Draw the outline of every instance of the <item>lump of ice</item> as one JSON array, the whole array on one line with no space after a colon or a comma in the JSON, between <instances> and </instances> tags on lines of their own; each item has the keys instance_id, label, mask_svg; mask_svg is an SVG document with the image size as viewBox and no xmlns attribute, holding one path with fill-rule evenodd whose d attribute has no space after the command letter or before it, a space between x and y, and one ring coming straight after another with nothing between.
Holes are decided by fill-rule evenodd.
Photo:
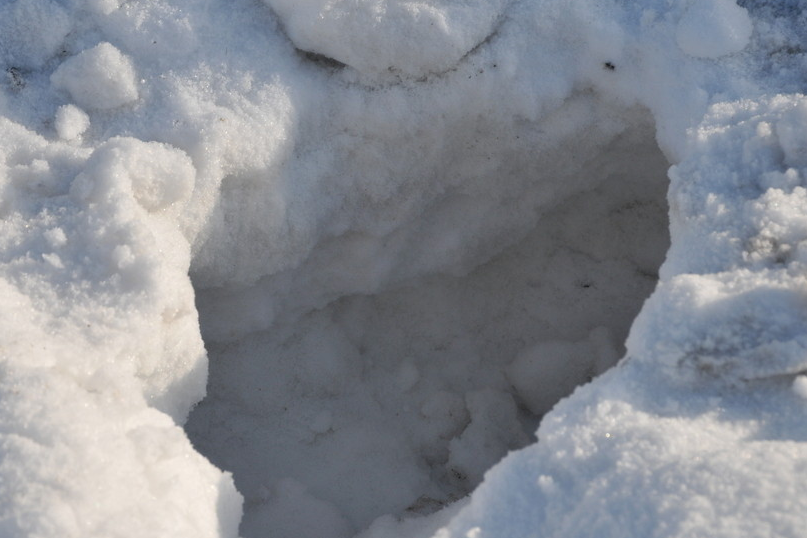
<instances>
[{"instance_id":1,"label":"lump of ice","mask_svg":"<svg viewBox=\"0 0 807 538\"><path fill-rule=\"evenodd\" d=\"M113 109L134 101L138 98L138 91L135 71L131 61L110 43L103 42L68 59L52 74L51 80L55 87L67 91L74 102L85 109L95 110Z\"/></svg>"}]
</instances>

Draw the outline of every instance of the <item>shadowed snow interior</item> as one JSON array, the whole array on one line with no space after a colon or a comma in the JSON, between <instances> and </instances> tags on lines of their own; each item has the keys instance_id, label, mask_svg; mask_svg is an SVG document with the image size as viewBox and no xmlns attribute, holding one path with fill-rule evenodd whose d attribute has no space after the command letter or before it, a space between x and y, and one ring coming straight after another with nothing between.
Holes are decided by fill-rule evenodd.
<instances>
[{"instance_id":1,"label":"shadowed snow interior","mask_svg":"<svg viewBox=\"0 0 807 538\"><path fill-rule=\"evenodd\" d=\"M666 160L656 144L652 122L646 111L618 108L586 93L573 96L558 112L560 123L577 125L574 131L546 136L553 119L537 124L525 121L504 126L459 118L443 135L451 138L408 173L458 178L444 191L377 234L348 230L317 243L297 263L248 282L204 284L205 276L195 279L202 332L210 358L207 396L190 415L186 430L196 448L219 467L232 472L245 501L242 536L342 538L356 535L382 515L401 517L429 514L465 497L481 480L484 472L510 451L531 443L539 420L557 401L618 362L631 323L656 282L667 247ZM260 218L258 180L254 176L227 178L222 188L222 221L253 240L230 242L260 249L260 229L273 215ZM397 142L352 156L369 178L374 170L365 164L387 150L386 163L418 149L419 141L402 136ZM383 202L365 200L356 212L370 216L392 204L409 205L420 195L402 179L401 193ZM482 152L487 168L466 168ZM211 231L217 245L227 242Z\"/></svg>"}]
</instances>

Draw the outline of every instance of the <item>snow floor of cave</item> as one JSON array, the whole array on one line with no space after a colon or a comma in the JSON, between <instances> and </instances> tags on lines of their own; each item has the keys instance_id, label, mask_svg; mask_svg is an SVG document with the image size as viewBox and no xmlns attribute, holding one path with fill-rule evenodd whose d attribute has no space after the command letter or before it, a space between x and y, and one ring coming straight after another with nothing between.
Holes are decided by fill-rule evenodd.
<instances>
[{"instance_id":1,"label":"snow floor of cave","mask_svg":"<svg viewBox=\"0 0 807 538\"><path fill-rule=\"evenodd\" d=\"M666 162L649 131L614 140L599 157L585 166L589 188L564 200L500 252L465 275L434 275L412 279L375 294L343 296L322 308L277 317L267 329L252 332L233 341L205 341L210 357L208 396L193 410L185 429L198 450L221 468L232 472L246 505L240 533L245 537L341 538L355 535L380 516L411 517L433 513L467 495L481 480L484 472L504 455L531 442L541 415L575 388L614 364L624 353L623 345L632 321L657 281L657 271L669 246L666 197ZM205 300L207 290L197 290L203 336L206 319L217 317L215 301Z\"/></svg>"}]
</instances>

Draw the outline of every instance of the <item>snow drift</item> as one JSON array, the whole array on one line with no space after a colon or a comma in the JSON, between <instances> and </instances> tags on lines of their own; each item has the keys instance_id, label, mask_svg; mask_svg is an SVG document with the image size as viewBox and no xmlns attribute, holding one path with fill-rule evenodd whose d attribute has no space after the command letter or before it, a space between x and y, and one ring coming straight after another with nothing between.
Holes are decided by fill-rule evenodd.
<instances>
[{"instance_id":1,"label":"snow drift","mask_svg":"<svg viewBox=\"0 0 807 538\"><path fill-rule=\"evenodd\" d=\"M807 395L807 222L802 214L807 200L807 14L798 2L703 0L633 4L591 1L241 1L0 0L0 291L3 301L0 349L0 533L4 536L216 536L419 537L799 535L807 522L804 412Z\"/></svg>"}]
</instances>

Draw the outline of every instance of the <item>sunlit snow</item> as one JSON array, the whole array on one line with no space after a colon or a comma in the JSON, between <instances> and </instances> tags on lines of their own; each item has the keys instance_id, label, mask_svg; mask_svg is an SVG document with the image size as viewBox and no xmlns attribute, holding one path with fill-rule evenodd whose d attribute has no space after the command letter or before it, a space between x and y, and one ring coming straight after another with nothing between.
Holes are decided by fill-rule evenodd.
<instances>
[{"instance_id":1,"label":"sunlit snow","mask_svg":"<svg viewBox=\"0 0 807 538\"><path fill-rule=\"evenodd\" d=\"M637 3L588 0L0 0L0 505L0 537L428 538L804 536L807 512L807 5L797 0L649 0Z\"/></svg>"}]
</instances>

